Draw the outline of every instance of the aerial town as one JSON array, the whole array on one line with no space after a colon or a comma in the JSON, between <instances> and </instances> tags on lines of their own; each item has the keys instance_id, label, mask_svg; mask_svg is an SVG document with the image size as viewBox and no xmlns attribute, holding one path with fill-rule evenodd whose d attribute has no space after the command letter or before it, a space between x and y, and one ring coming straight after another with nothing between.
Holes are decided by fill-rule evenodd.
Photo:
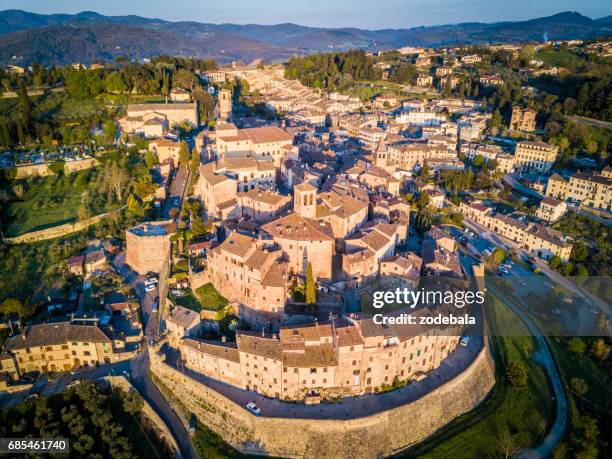
<instances>
[{"instance_id":1,"label":"aerial town","mask_svg":"<svg viewBox=\"0 0 612 459\"><path fill-rule=\"evenodd\" d=\"M0 71L1 260L0 265L0 438L69 439L73 457L238 457L258 454L279 457L608 457L611 446L605 432L612 421L611 332L612 120L612 29L598 38L527 40L486 44L335 50L293 56L281 62L263 59L229 61L160 55L151 58L84 61L55 66L12 58ZM372 299L382 292L424 292L429 289L457 294L472 288L486 293L485 303L460 313L477 317L473 323L439 322L462 306L427 301L409 309L393 302L379 311ZM402 326L399 317L408 315L419 325ZM27 448L13 441L0 448Z\"/></svg>"}]
</instances>

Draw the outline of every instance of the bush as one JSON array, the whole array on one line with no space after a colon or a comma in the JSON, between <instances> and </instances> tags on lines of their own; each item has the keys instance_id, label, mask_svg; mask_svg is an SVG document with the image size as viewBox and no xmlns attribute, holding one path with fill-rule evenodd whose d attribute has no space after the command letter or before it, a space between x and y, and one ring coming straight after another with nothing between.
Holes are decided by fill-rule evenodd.
<instances>
[{"instance_id":1,"label":"bush","mask_svg":"<svg viewBox=\"0 0 612 459\"><path fill-rule=\"evenodd\" d=\"M585 351L586 350L586 346L585 341L577 337L575 337L570 340L569 345L569 350L574 353L582 355Z\"/></svg>"},{"instance_id":2,"label":"bush","mask_svg":"<svg viewBox=\"0 0 612 459\"><path fill-rule=\"evenodd\" d=\"M572 388L576 393L580 395L584 395L588 391L588 387L584 379L580 378L573 378L570 380L570 384Z\"/></svg>"},{"instance_id":3,"label":"bush","mask_svg":"<svg viewBox=\"0 0 612 459\"><path fill-rule=\"evenodd\" d=\"M525 366L522 362L511 362L506 371L506 375L511 386L517 388L526 386L527 382L528 375Z\"/></svg>"}]
</instances>

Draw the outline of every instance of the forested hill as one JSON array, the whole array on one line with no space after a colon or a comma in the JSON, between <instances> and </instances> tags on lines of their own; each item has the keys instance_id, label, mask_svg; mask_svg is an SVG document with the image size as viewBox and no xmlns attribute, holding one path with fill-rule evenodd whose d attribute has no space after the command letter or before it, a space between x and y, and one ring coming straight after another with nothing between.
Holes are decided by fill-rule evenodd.
<instances>
[{"instance_id":1,"label":"forested hill","mask_svg":"<svg viewBox=\"0 0 612 459\"><path fill-rule=\"evenodd\" d=\"M612 25L609 17L594 20L575 12L566 12L526 21L490 23L470 23L401 29L367 30L355 28L325 28L307 27L294 24L260 25L213 24L188 21L176 22L133 16L105 16L92 12L45 15L16 10L0 11L0 62L27 64L36 61L46 64L57 64L112 59L118 56L138 58L162 54L183 55L197 57L211 57L223 62L238 60L250 61L256 58L268 60L286 59L293 55L335 50L363 49L368 50L392 49L407 45L422 46L441 46L459 44L478 44L500 42L517 42L565 39L585 39L612 35Z\"/></svg>"}]
</instances>

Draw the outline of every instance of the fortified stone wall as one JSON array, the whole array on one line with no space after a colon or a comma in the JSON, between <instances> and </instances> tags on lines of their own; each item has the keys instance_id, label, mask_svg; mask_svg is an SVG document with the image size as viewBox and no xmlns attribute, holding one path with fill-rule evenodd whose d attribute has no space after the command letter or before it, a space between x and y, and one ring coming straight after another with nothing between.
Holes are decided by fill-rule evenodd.
<instances>
[{"instance_id":1,"label":"fortified stone wall","mask_svg":"<svg viewBox=\"0 0 612 459\"><path fill-rule=\"evenodd\" d=\"M215 391L189 378L163 362L160 356L151 351L151 371L172 391L174 396L203 422L239 451L245 453L297 458L335 458L339 457L374 458L390 455L421 441L458 416L472 409L484 399L495 383L494 362L486 345L466 370L450 381L417 400L373 415L347 420L322 420L289 418L255 417L229 399Z\"/></svg>"},{"instance_id":2,"label":"fortified stone wall","mask_svg":"<svg viewBox=\"0 0 612 459\"><path fill-rule=\"evenodd\" d=\"M8 244L31 243L54 238L62 237L75 232L81 231L107 217L120 212L123 208L122 208L88 218L88 219L72 223L68 223L40 230L33 231L11 238L5 238L4 242Z\"/></svg>"}]
</instances>

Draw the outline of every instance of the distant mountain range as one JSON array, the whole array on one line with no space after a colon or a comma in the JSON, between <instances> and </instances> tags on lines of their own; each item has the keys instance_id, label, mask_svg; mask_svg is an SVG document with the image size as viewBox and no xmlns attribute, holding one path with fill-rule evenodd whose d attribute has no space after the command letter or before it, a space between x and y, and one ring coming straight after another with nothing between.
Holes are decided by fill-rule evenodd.
<instances>
[{"instance_id":1,"label":"distant mountain range","mask_svg":"<svg viewBox=\"0 0 612 459\"><path fill-rule=\"evenodd\" d=\"M0 11L0 62L24 64L35 62L47 64L88 63L99 60L111 60L120 55L136 58L147 58L162 54L167 54L216 59L221 62L240 60L247 62L259 57L269 61L287 59L290 55L356 48L370 50L391 49L403 46L426 46L431 47L462 44L499 43L570 39L587 39L612 35L612 16L594 20L575 12L563 12L552 16L517 22L469 23L400 29L366 30L355 28L321 28L301 26L296 24L260 25L215 24L194 22L173 22L136 16L104 16L94 12L44 15L17 10Z\"/></svg>"}]
</instances>

